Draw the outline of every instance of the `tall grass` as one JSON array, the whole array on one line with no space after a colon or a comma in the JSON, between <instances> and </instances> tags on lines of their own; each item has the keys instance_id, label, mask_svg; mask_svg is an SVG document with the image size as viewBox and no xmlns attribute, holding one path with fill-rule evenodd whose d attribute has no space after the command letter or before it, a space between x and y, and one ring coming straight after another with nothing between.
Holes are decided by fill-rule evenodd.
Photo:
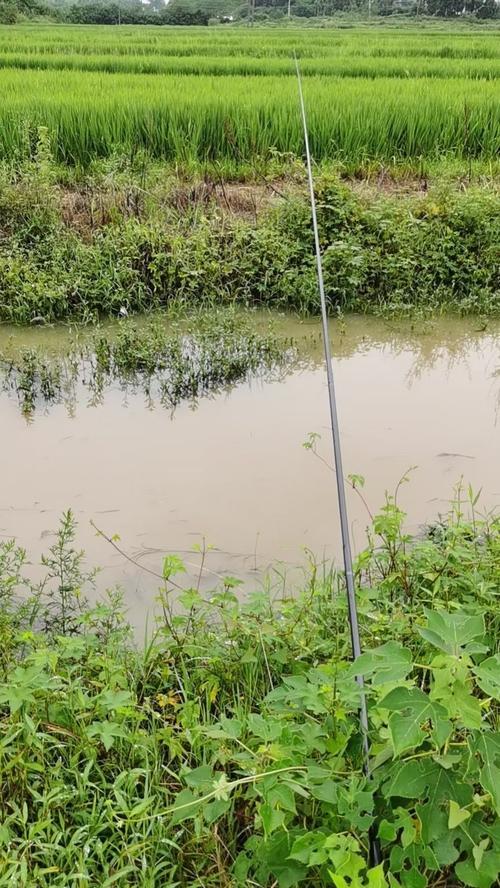
<instances>
[{"instance_id":1,"label":"tall grass","mask_svg":"<svg viewBox=\"0 0 500 888\"><path fill-rule=\"evenodd\" d=\"M39 71L4 70L1 74L2 102L0 109L0 155L12 158L30 155L38 126L48 126L57 158L74 163L86 164L94 157L105 156L118 149L132 151L145 148L152 156L172 160L245 160L268 153L270 149L301 154L302 136L297 108L296 84L293 77L171 75L167 76L94 73ZM316 159L335 158L354 160L455 156L462 157L495 157L500 143L500 108L496 83L489 81L379 78L375 79L308 77L304 88L309 108L312 149Z\"/></svg>"},{"instance_id":2,"label":"tall grass","mask_svg":"<svg viewBox=\"0 0 500 888\"><path fill-rule=\"evenodd\" d=\"M36 28L25 27L0 27L0 51L93 54L97 52L115 55L220 56L251 56L259 58L290 57L294 50L302 57L374 57L378 58L399 57L410 59L421 57L441 59L500 59L500 48L497 29L480 33L467 31L458 34L453 27L449 33L441 31L420 31L401 28L389 33L382 28L370 30L355 28L347 30L327 29L265 30L233 29L171 28L120 26L70 26L58 27L37 24Z\"/></svg>"},{"instance_id":3,"label":"tall grass","mask_svg":"<svg viewBox=\"0 0 500 888\"><path fill-rule=\"evenodd\" d=\"M394 159L495 158L500 147L500 103L496 81L500 74L500 46L496 32L448 34L443 32L306 30L273 31L184 29L43 26L0 30L0 157L17 159L32 156L38 126L48 127L57 159L86 166L93 158L145 149L151 156L178 162L249 162L274 150L299 154L303 150L292 57L296 49L305 75L313 152L318 160L338 159L352 163Z\"/></svg>"}]
</instances>

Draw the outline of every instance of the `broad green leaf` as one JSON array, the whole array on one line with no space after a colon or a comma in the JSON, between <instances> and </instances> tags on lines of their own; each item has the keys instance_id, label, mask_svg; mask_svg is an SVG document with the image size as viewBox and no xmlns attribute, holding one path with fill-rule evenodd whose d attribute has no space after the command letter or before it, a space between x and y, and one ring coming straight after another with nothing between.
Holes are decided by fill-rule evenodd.
<instances>
[{"instance_id":1,"label":"broad green leaf","mask_svg":"<svg viewBox=\"0 0 500 888\"><path fill-rule=\"evenodd\" d=\"M322 783L315 785L309 785L310 794L317 800L330 804L336 804L338 791L338 784L330 779L326 779Z\"/></svg>"},{"instance_id":2,"label":"broad green leaf","mask_svg":"<svg viewBox=\"0 0 500 888\"><path fill-rule=\"evenodd\" d=\"M462 756L460 753L451 753L446 753L433 755L433 760L443 768L448 769L455 767L461 760Z\"/></svg>"},{"instance_id":3,"label":"broad green leaf","mask_svg":"<svg viewBox=\"0 0 500 888\"><path fill-rule=\"evenodd\" d=\"M232 804L230 799L223 800L222 798L203 805L202 812L204 821L209 825L213 823L227 812Z\"/></svg>"},{"instance_id":4,"label":"broad green leaf","mask_svg":"<svg viewBox=\"0 0 500 888\"><path fill-rule=\"evenodd\" d=\"M474 863L476 870L480 870L484 855L490 843L490 839L487 838L480 841L478 845L474 845L472 849Z\"/></svg>"},{"instance_id":5,"label":"broad green leaf","mask_svg":"<svg viewBox=\"0 0 500 888\"><path fill-rule=\"evenodd\" d=\"M212 769L209 765L203 765L182 774L182 778L188 787L204 791L210 791L213 787L214 775Z\"/></svg>"},{"instance_id":6,"label":"broad green leaf","mask_svg":"<svg viewBox=\"0 0 500 888\"><path fill-rule=\"evenodd\" d=\"M326 840L325 844L328 849L329 854L329 858L334 867L334 872L336 875L348 878L352 883L356 884L356 880L360 880L360 873L366 869L366 861L360 852L361 850L359 842L350 835L338 834L331 834Z\"/></svg>"},{"instance_id":7,"label":"broad green leaf","mask_svg":"<svg viewBox=\"0 0 500 888\"><path fill-rule=\"evenodd\" d=\"M439 768L429 784L425 801L417 803L416 812L421 822L421 835L422 841L429 845L438 839L449 830L448 821L450 801L452 800L460 807L464 807L472 803L473 791L469 783L461 782L460 771Z\"/></svg>"},{"instance_id":8,"label":"broad green leaf","mask_svg":"<svg viewBox=\"0 0 500 888\"><path fill-rule=\"evenodd\" d=\"M120 690L114 691L110 690L106 690L99 695L96 702L107 711L109 711L131 705L133 701L132 695L128 691Z\"/></svg>"},{"instance_id":9,"label":"broad green leaf","mask_svg":"<svg viewBox=\"0 0 500 888\"><path fill-rule=\"evenodd\" d=\"M252 734L261 739L267 742L275 740L281 735L283 728L282 722L277 720L266 718L259 714L255 713L250 713L248 717L248 727Z\"/></svg>"},{"instance_id":10,"label":"broad green leaf","mask_svg":"<svg viewBox=\"0 0 500 888\"><path fill-rule=\"evenodd\" d=\"M425 871L428 867L432 869L437 868L435 859L431 849L423 845L413 844L405 849L401 846L397 845L393 846L390 857L390 872L399 876L403 888L427 888L428 882Z\"/></svg>"},{"instance_id":11,"label":"broad green leaf","mask_svg":"<svg viewBox=\"0 0 500 888\"><path fill-rule=\"evenodd\" d=\"M438 747L442 746L451 734L452 727L447 717L446 710L439 703L435 703L418 688L411 688L399 687L392 691L378 704L377 708L391 710L388 724L395 757L406 751L417 748L430 736Z\"/></svg>"},{"instance_id":12,"label":"broad green leaf","mask_svg":"<svg viewBox=\"0 0 500 888\"><path fill-rule=\"evenodd\" d=\"M349 670L351 676L362 675L366 677L371 677L373 686L389 682L396 682L403 681L412 670L412 653L395 641L391 641L381 646L365 652L358 657Z\"/></svg>"},{"instance_id":13,"label":"broad green leaf","mask_svg":"<svg viewBox=\"0 0 500 888\"><path fill-rule=\"evenodd\" d=\"M462 843L464 837L463 833L448 829L445 833L433 841L432 846L440 867L448 867L454 864L460 857L463 850Z\"/></svg>"},{"instance_id":14,"label":"broad green leaf","mask_svg":"<svg viewBox=\"0 0 500 888\"><path fill-rule=\"evenodd\" d=\"M427 627L417 629L421 636L431 644L441 650L458 656L465 647L466 650L469 644L484 639L485 631L484 618L481 614L471 615L462 612L450 613L443 611L424 610L427 621ZM488 650L485 646L480 644L479 649ZM477 643L473 647L477 651Z\"/></svg>"},{"instance_id":15,"label":"broad green leaf","mask_svg":"<svg viewBox=\"0 0 500 888\"><path fill-rule=\"evenodd\" d=\"M265 802L258 807L258 809L265 835L269 836L283 825L285 818L285 813L281 810L273 808L269 803Z\"/></svg>"},{"instance_id":16,"label":"broad green leaf","mask_svg":"<svg viewBox=\"0 0 500 888\"><path fill-rule=\"evenodd\" d=\"M468 689L462 682L456 682L452 688L456 704L458 708L458 722L467 729L480 729L483 722L483 717L480 702Z\"/></svg>"},{"instance_id":17,"label":"broad green leaf","mask_svg":"<svg viewBox=\"0 0 500 888\"><path fill-rule=\"evenodd\" d=\"M482 767L480 771L479 779L483 789L491 795L494 809L500 817L500 734L496 733L484 733L478 734L473 745L473 749L480 757L482 761Z\"/></svg>"},{"instance_id":18,"label":"broad green leaf","mask_svg":"<svg viewBox=\"0 0 500 888\"><path fill-rule=\"evenodd\" d=\"M388 883L384 871L384 865L381 864L367 871L366 878L359 877L347 880L344 876L329 870L329 875L336 888L387 888Z\"/></svg>"},{"instance_id":19,"label":"broad green leaf","mask_svg":"<svg viewBox=\"0 0 500 888\"><path fill-rule=\"evenodd\" d=\"M480 666L474 667L474 671L476 676L476 680L481 689L489 696L493 697L497 700L500 700L500 653L483 661Z\"/></svg>"},{"instance_id":20,"label":"broad green leaf","mask_svg":"<svg viewBox=\"0 0 500 888\"><path fill-rule=\"evenodd\" d=\"M351 825L363 830L369 829L374 819L372 814L374 807L373 789L369 789L365 778L361 779L353 775L348 785L340 785L338 789L338 797L337 801L338 811Z\"/></svg>"},{"instance_id":21,"label":"broad green leaf","mask_svg":"<svg viewBox=\"0 0 500 888\"><path fill-rule=\"evenodd\" d=\"M212 788L214 793L215 799L225 801L229 800L232 788L230 782L229 782L225 773L221 773L212 783Z\"/></svg>"},{"instance_id":22,"label":"broad green leaf","mask_svg":"<svg viewBox=\"0 0 500 888\"><path fill-rule=\"evenodd\" d=\"M203 599L199 592L195 589L189 589L179 594L176 599L183 607L187 611L196 609L203 604Z\"/></svg>"},{"instance_id":23,"label":"broad green leaf","mask_svg":"<svg viewBox=\"0 0 500 888\"><path fill-rule=\"evenodd\" d=\"M471 811L462 808L452 799L449 804L449 810L448 825L449 829L454 829L471 817Z\"/></svg>"},{"instance_id":24,"label":"broad green leaf","mask_svg":"<svg viewBox=\"0 0 500 888\"><path fill-rule=\"evenodd\" d=\"M367 888L386 888L387 882L384 872L384 864L379 864L378 866L370 868L367 872Z\"/></svg>"},{"instance_id":25,"label":"broad green leaf","mask_svg":"<svg viewBox=\"0 0 500 888\"><path fill-rule=\"evenodd\" d=\"M388 798L396 797L414 799L419 799L424 795L428 786L437 776L439 772L439 766L430 759L424 759L403 763L397 762L393 765L389 779L383 786L383 794Z\"/></svg>"},{"instance_id":26,"label":"broad green leaf","mask_svg":"<svg viewBox=\"0 0 500 888\"><path fill-rule=\"evenodd\" d=\"M267 801L272 807L285 810L295 814L296 812L295 797L294 793L290 787L282 783L274 786L267 792L266 797Z\"/></svg>"},{"instance_id":27,"label":"broad green leaf","mask_svg":"<svg viewBox=\"0 0 500 888\"><path fill-rule=\"evenodd\" d=\"M172 818L171 825L175 825L196 816L200 811L200 805L198 801L198 797L189 789L185 789L176 795L174 806L171 809Z\"/></svg>"},{"instance_id":28,"label":"broad green leaf","mask_svg":"<svg viewBox=\"0 0 500 888\"><path fill-rule=\"evenodd\" d=\"M186 573L186 568L183 561L176 555L169 555L164 558L163 567L163 576L166 581L171 577L179 573Z\"/></svg>"},{"instance_id":29,"label":"broad green leaf","mask_svg":"<svg viewBox=\"0 0 500 888\"><path fill-rule=\"evenodd\" d=\"M223 715L220 720L220 724L223 730L228 737L235 739L239 738L242 732L242 725L240 721L235 718L230 718Z\"/></svg>"},{"instance_id":30,"label":"broad green leaf","mask_svg":"<svg viewBox=\"0 0 500 888\"><path fill-rule=\"evenodd\" d=\"M278 883L279 888L291 888L306 877L307 869L304 864L289 857L295 836L291 833L280 830L272 835L266 842L260 844L259 852L264 865Z\"/></svg>"},{"instance_id":31,"label":"broad green leaf","mask_svg":"<svg viewBox=\"0 0 500 888\"><path fill-rule=\"evenodd\" d=\"M242 850L237 856L232 869L232 874L236 880L236 884L242 888L248 885L248 876L252 862L250 856Z\"/></svg>"},{"instance_id":32,"label":"broad green leaf","mask_svg":"<svg viewBox=\"0 0 500 888\"><path fill-rule=\"evenodd\" d=\"M34 694L31 689L13 685L13 686L0 689L0 703L6 702L9 705L10 711L13 714L19 710L24 704L32 702L35 698Z\"/></svg>"},{"instance_id":33,"label":"broad green leaf","mask_svg":"<svg viewBox=\"0 0 500 888\"><path fill-rule=\"evenodd\" d=\"M468 658L455 656L450 654L439 654L434 659L431 666L433 680L430 695L431 699L445 706L449 716L465 727L473 729L480 728L482 721L482 714L479 700L472 693L473 687L472 676L467 662Z\"/></svg>"},{"instance_id":34,"label":"broad green leaf","mask_svg":"<svg viewBox=\"0 0 500 888\"><path fill-rule=\"evenodd\" d=\"M491 850L492 851L485 851L482 857L480 869L476 868L474 858L469 858L456 864L455 869L456 875L460 881L471 888L492 888L492 886L498 886L498 878L500 871L500 852Z\"/></svg>"},{"instance_id":35,"label":"broad green leaf","mask_svg":"<svg viewBox=\"0 0 500 888\"><path fill-rule=\"evenodd\" d=\"M416 826L416 822L409 811L401 807L394 810L392 820L385 819L381 821L378 832L379 838L383 841L394 842L400 832L400 840L403 847L406 847L414 842L417 834Z\"/></svg>"},{"instance_id":36,"label":"broad green leaf","mask_svg":"<svg viewBox=\"0 0 500 888\"><path fill-rule=\"evenodd\" d=\"M327 836L323 833L319 831L314 831L305 834L296 838L294 842L289 856L292 859L297 860L309 867L323 865L328 859L328 852L325 846Z\"/></svg>"},{"instance_id":37,"label":"broad green leaf","mask_svg":"<svg viewBox=\"0 0 500 888\"><path fill-rule=\"evenodd\" d=\"M97 737L102 743L107 751L111 749L116 739L120 737L125 737L126 733L124 729L121 725L111 721L104 721L100 722L93 722L87 729L87 735L90 737Z\"/></svg>"}]
</instances>

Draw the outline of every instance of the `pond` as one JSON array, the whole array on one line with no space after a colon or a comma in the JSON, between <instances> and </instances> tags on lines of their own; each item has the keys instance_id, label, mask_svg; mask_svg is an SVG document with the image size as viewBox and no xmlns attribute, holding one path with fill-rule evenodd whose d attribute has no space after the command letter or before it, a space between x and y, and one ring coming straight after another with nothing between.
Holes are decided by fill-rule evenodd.
<instances>
[{"instance_id":1,"label":"pond","mask_svg":"<svg viewBox=\"0 0 500 888\"><path fill-rule=\"evenodd\" d=\"M89 562L103 566L100 586L123 585L132 622L142 628L154 598L157 581L139 566L160 571L165 553L178 553L195 579L201 562L196 547L209 548L203 573L203 588L213 586L218 574L238 576L256 587L267 573L276 587L296 584L311 552L320 563L339 557L340 547L334 476L324 461L331 462L327 392L318 322L277 317L275 327L298 341L301 359L291 372L269 379L255 377L224 392L169 411L140 391L110 385L98 406L89 406L89 392L79 387L75 404L40 407L29 421L21 413L16 398L4 391L0 396L3 472L0 501L0 537L15 538L36 559L50 544L61 513L71 507L79 524L78 543L86 550ZM362 497L375 512L411 466L410 481L401 486L397 500L406 511L411 532L445 512L457 481L483 491L480 502L484 511L500 504L500 324L449 318L419 324L350 317L330 323L346 474L355 473L367 478ZM0 347L17 342L57 349L68 334L57 330L0 330ZM363 548L369 515L356 490L347 490L354 549ZM119 544L138 564L125 560L92 528L91 519L107 536L119 535ZM316 454L303 446L311 433L321 436L315 440Z\"/></svg>"}]
</instances>

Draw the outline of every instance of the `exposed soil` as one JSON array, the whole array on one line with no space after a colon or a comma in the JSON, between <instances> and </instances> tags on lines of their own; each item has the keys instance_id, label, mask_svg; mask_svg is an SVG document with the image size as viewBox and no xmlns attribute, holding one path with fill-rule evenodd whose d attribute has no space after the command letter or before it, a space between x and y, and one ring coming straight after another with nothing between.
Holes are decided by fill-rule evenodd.
<instances>
[{"instance_id":1,"label":"exposed soil","mask_svg":"<svg viewBox=\"0 0 500 888\"><path fill-rule=\"evenodd\" d=\"M302 195L307 199L306 181L293 176L262 180L258 182L235 182L206 178L196 182L167 178L164 186L154 185L151 191L135 185L108 187L104 186L60 187L59 194L62 217L65 224L76 231L85 240L91 240L95 231L120 219L133 217L139 219L149 215L152 206L156 211L185 213L203 209L216 208L223 215L255 221L270 208L292 196ZM341 182L363 198L374 199L378 196L398 197L423 196L436 184L435 179L416 175L394 176L389 170L382 170L372 176L341 176ZM466 190L471 183L464 177L451 182L457 189ZM480 184L495 190L499 187L498 181L494 178Z\"/></svg>"}]
</instances>

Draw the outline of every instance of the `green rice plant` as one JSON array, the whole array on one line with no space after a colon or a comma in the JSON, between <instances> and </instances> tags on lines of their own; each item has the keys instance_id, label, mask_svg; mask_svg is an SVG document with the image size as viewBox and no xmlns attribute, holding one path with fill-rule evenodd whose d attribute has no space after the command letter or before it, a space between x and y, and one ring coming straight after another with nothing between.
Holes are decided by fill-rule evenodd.
<instances>
[{"instance_id":1,"label":"green rice plant","mask_svg":"<svg viewBox=\"0 0 500 888\"><path fill-rule=\"evenodd\" d=\"M17 52L7 50L0 53L0 69L7 68L45 70L77 70L83 72L101 71L110 73L232 75L290 76L293 69L292 57L282 56L258 57L251 55L187 55L91 53L84 54L73 51L61 53L45 53L41 51ZM340 56L311 58L307 55L301 59L301 74L306 75L322 75L367 78L390 77L409 77L498 79L500 75L500 58L444 59L424 56L413 59L397 56L380 58L373 56Z\"/></svg>"},{"instance_id":2,"label":"green rice plant","mask_svg":"<svg viewBox=\"0 0 500 888\"><path fill-rule=\"evenodd\" d=\"M271 149L298 154L302 152L302 134L297 108L296 84L294 77L252 76L144 76L132 74L85 73L4 69L0 74L4 98L0 110L0 156L14 158L27 154L26 131L30 133L28 149L41 125L49 129L55 155L62 161L87 165L94 157L104 157L119 149L133 152L144 148L151 156L173 161L197 161L232 160L242 162L269 153ZM367 159L463 157L496 158L500 141L500 108L496 83L485 80L412 78L343 78L312 76L305 81L305 94L308 101L312 150L316 159Z\"/></svg>"},{"instance_id":3,"label":"green rice plant","mask_svg":"<svg viewBox=\"0 0 500 888\"><path fill-rule=\"evenodd\" d=\"M38 28L0 28L0 83L3 98L0 114L0 156L13 160L31 156L39 126L48 127L57 159L86 167L93 159L119 152L147 151L152 157L182 164L229 163L240 167L274 151L302 154L302 142L292 58L297 51L305 77L313 153L318 161L336 159L354 164L376 160L458 158L497 158L500 144L500 118L497 82L500 70L500 52L495 32L449 34L442 31L355 29L351 31L274 30L267 32L238 29L193 29L189 35L182 29L42 26Z\"/></svg>"},{"instance_id":4,"label":"green rice plant","mask_svg":"<svg viewBox=\"0 0 500 888\"><path fill-rule=\"evenodd\" d=\"M497 28L482 30L477 28L458 31L455 24L447 30L400 27L392 31L379 26L369 28L357 27L347 30L294 28L251 31L247 28L216 29L194 28L189 29L122 26L67 26L60 27L37 23L36 26L0 27L0 50L25 53L36 52L60 55L64 53L160 56L219 56L252 57L267 59L274 57L290 57L295 49L301 58L356 57L403 57L409 60L419 57L425 57L445 60L458 59L494 59L500 56Z\"/></svg>"}]
</instances>

